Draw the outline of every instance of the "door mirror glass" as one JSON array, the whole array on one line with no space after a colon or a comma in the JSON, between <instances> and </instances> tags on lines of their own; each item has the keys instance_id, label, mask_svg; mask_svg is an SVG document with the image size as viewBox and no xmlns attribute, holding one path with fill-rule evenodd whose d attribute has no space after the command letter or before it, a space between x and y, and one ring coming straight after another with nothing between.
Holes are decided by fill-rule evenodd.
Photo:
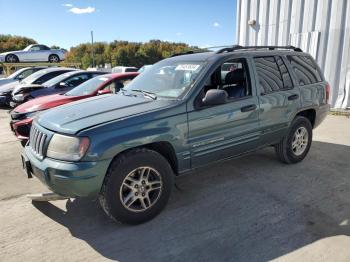
<instances>
[{"instance_id":1,"label":"door mirror glass","mask_svg":"<svg viewBox=\"0 0 350 262\"><path fill-rule=\"evenodd\" d=\"M227 92L223 90L217 89L211 89L207 91L205 96L202 100L202 105L205 106L210 106L224 104L227 102L228 96Z\"/></svg>"},{"instance_id":2,"label":"door mirror glass","mask_svg":"<svg viewBox=\"0 0 350 262\"><path fill-rule=\"evenodd\" d=\"M61 88L63 88L68 87L67 83L63 82L60 82L58 87Z\"/></svg>"},{"instance_id":3,"label":"door mirror glass","mask_svg":"<svg viewBox=\"0 0 350 262\"><path fill-rule=\"evenodd\" d=\"M111 90L107 89L102 89L104 90L99 90L98 93L98 95L109 94L113 93L112 92Z\"/></svg>"}]
</instances>

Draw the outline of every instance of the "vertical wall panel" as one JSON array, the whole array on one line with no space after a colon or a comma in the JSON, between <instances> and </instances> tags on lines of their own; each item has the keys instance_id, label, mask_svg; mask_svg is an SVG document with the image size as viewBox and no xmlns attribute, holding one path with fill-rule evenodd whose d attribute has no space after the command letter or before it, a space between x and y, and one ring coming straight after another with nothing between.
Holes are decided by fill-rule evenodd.
<instances>
[{"instance_id":1,"label":"vertical wall panel","mask_svg":"<svg viewBox=\"0 0 350 262\"><path fill-rule=\"evenodd\" d=\"M331 97L332 106L338 108L346 108L350 106L350 1L346 0L237 0L238 5L237 32L237 42L241 45L287 45L292 44L297 46L314 56L318 63L325 73L326 78L330 83L332 88ZM257 24L253 27L248 25L248 20L256 20Z\"/></svg>"}]
</instances>

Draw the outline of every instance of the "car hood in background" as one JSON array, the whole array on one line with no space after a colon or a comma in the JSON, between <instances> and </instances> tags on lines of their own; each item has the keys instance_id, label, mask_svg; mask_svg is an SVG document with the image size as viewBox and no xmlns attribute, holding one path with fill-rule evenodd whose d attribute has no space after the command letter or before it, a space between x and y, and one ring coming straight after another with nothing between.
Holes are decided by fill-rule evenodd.
<instances>
[{"instance_id":1,"label":"car hood in background","mask_svg":"<svg viewBox=\"0 0 350 262\"><path fill-rule=\"evenodd\" d=\"M30 100L29 101L18 106L14 109L15 112L20 113L27 113L45 110L55 107L71 102L75 101L81 97L73 96L67 96L58 94L54 94L54 95L45 96Z\"/></svg>"},{"instance_id":2,"label":"car hood in background","mask_svg":"<svg viewBox=\"0 0 350 262\"><path fill-rule=\"evenodd\" d=\"M26 89L29 90L44 88L46 88L42 85L36 84L18 84L13 90L12 94L14 95L18 93L19 91L26 90Z\"/></svg>"},{"instance_id":3,"label":"car hood in background","mask_svg":"<svg viewBox=\"0 0 350 262\"><path fill-rule=\"evenodd\" d=\"M12 83L8 83L0 86L0 93L3 93L12 92L16 86L20 85L19 84L18 82L10 82Z\"/></svg>"},{"instance_id":4,"label":"car hood in background","mask_svg":"<svg viewBox=\"0 0 350 262\"><path fill-rule=\"evenodd\" d=\"M14 82L18 83L18 80L14 79L2 78L0 78L0 86L2 86L6 84Z\"/></svg>"},{"instance_id":5,"label":"car hood in background","mask_svg":"<svg viewBox=\"0 0 350 262\"><path fill-rule=\"evenodd\" d=\"M168 106L175 102L171 100L154 100L140 96L126 96L121 94L117 95L106 95L93 97L59 107L40 114L37 120L40 125L50 130L62 133L71 134L75 134L84 129L101 124L128 118Z\"/></svg>"}]
</instances>

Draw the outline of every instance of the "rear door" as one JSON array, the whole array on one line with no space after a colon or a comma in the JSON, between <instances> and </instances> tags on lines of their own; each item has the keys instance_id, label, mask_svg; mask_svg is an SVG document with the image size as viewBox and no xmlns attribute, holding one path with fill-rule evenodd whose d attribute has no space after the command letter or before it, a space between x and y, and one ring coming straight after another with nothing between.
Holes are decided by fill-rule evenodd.
<instances>
[{"instance_id":1,"label":"rear door","mask_svg":"<svg viewBox=\"0 0 350 262\"><path fill-rule=\"evenodd\" d=\"M242 58L225 61L211 76L208 76L207 84L203 86L201 91L196 99L201 100L209 89L227 89L228 83L225 83L226 75L234 70L244 70L244 81L241 83L230 82L230 86L240 88L240 84L244 85L245 92L240 96L232 97L224 104L207 107L195 106L188 104L188 126L189 130L188 141L191 153L192 164L192 168L202 166L208 163L231 157L252 150L258 145L259 135L259 121L258 98L250 80L250 70L247 60ZM219 82L216 81L219 77Z\"/></svg>"},{"instance_id":2,"label":"rear door","mask_svg":"<svg viewBox=\"0 0 350 262\"><path fill-rule=\"evenodd\" d=\"M289 124L300 108L300 92L292 78L288 69L286 58L282 56L259 56L252 58L255 69L255 73L260 107L260 114L261 140L262 145L274 144L280 140L288 129Z\"/></svg>"}]
</instances>

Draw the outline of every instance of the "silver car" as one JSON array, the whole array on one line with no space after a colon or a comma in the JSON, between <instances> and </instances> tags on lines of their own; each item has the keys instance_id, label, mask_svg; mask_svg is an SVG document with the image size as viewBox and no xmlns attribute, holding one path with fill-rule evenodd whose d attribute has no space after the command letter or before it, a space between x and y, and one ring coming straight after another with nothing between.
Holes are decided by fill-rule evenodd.
<instances>
[{"instance_id":1,"label":"silver car","mask_svg":"<svg viewBox=\"0 0 350 262\"><path fill-rule=\"evenodd\" d=\"M21 62L46 62L57 63L64 60L66 51L61 49L51 49L45 45L37 44L27 46L24 50L6 52L0 54L0 62L14 63Z\"/></svg>"},{"instance_id":2,"label":"silver car","mask_svg":"<svg viewBox=\"0 0 350 262\"><path fill-rule=\"evenodd\" d=\"M42 66L38 66L40 67L28 67L20 69L16 71L12 74L7 77L1 78L0 79L0 86L13 82L18 82L39 70L46 68L47 67Z\"/></svg>"}]
</instances>

